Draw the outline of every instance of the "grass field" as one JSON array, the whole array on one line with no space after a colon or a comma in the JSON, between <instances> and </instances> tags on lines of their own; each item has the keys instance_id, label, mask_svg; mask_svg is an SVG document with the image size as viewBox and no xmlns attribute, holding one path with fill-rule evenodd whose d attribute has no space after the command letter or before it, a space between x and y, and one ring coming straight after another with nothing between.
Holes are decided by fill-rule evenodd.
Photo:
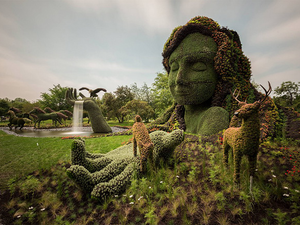
<instances>
[{"instance_id":1,"label":"grass field","mask_svg":"<svg viewBox=\"0 0 300 225\"><path fill-rule=\"evenodd\" d=\"M191 141L187 138L184 149L189 157L183 162L151 171L139 179L134 178L125 193L107 199L103 202L96 202L78 188L66 175L66 170L69 166L71 139L51 138L30 138L10 136L0 130L0 163L1 201L0 214L4 224L177 224L300 224L300 160L299 143L286 140L270 140L261 144L259 150L257 170L254 180L253 194L249 194L248 163L245 157L242 162L241 186L237 187L232 181L233 173L233 167L226 168L222 162L222 146L218 139ZM87 139L86 144L87 151L105 153L119 146L133 136L113 136ZM5 180L10 182L5 186Z\"/></svg>"},{"instance_id":2,"label":"grass field","mask_svg":"<svg viewBox=\"0 0 300 225\"><path fill-rule=\"evenodd\" d=\"M72 139L52 138L36 138L20 137L9 135L2 131L0 131L0 151L1 155L0 162L0 190L4 188L8 180L17 176L22 176L27 174L36 170L45 170L49 169L60 161L70 161L70 152ZM124 142L129 140L132 136L119 136L115 137L107 137L86 139L86 141L89 151L95 153L105 153L114 149L121 145Z\"/></svg>"}]
</instances>

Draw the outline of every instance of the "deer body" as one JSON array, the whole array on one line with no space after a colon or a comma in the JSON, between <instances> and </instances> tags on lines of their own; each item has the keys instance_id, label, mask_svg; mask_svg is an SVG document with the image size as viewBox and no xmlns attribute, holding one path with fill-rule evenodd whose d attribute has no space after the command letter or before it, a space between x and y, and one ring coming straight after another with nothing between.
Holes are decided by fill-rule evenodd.
<instances>
[{"instance_id":1,"label":"deer body","mask_svg":"<svg viewBox=\"0 0 300 225\"><path fill-rule=\"evenodd\" d=\"M247 104L246 102L242 102L237 99L239 94L235 97L235 90L232 95L239 103L240 109L235 112L232 120L236 120L237 118L242 119L241 127L231 127L225 130L223 138L223 159L225 164L228 165L228 155L229 149L233 149L234 173L234 179L235 183L240 184L240 168L241 160L243 155L247 156L250 166L250 193L252 190L252 186L253 178L255 171L256 167L258 150L259 146L260 132L259 109L261 105L269 95L273 91L269 82L269 89L268 91L262 86L266 94L265 98L261 102L261 99L251 104Z\"/></svg>"},{"instance_id":2,"label":"deer body","mask_svg":"<svg viewBox=\"0 0 300 225\"><path fill-rule=\"evenodd\" d=\"M133 153L135 158L137 155L137 147L138 147L140 154L140 171L142 172L146 172L147 161L149 158L152 164L153 152L154 145L150 138L149 133L146 127L142 121L141 117L138 114L135 118L135 122L132 128L133 132Z\"/></svg>"},{"instance_id":3,"label":"deer body","mask_svg":"<svg viewBox=\"0 0 300 225\"><path fill-rule=\"evenodd\" d=\"M242 118L242 124L240 128L232 127L227 129L224 133L223 145L224 153L224 160L225 164L228 164L228 153L230 148L234 149L233 150L234 170L234 179L236 183L239 183L240 175L240 166L241 160L243 155L247 155L250 166L250 176L253 176L255 171L258 151L259 144L260 130L260 124L258 115L258 111L260 106L260 102L256 102L252 104L244 104L240 110L236 111L235 116Z\"/></svg>"}]
</instances>

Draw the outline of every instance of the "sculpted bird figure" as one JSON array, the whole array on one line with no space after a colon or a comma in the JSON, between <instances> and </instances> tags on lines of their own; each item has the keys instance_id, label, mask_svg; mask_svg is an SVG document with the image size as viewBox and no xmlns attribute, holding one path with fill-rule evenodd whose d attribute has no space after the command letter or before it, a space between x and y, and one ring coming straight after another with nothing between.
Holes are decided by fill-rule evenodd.
<instances>
[{"instance_id":1,"label":"sculpted bird figure","mask_svg":"<svg viewBox=\"0 0 300 225\"><path fill-rule=\"evenodd\" d=\"M107 92L106 91L106 89L102 88L98 88L93 90L85 87L83 87L78 90L85 90L89 91L90 95L90 97L98 97L97 93L101 91Z\"/></svg>"}]
</instances>

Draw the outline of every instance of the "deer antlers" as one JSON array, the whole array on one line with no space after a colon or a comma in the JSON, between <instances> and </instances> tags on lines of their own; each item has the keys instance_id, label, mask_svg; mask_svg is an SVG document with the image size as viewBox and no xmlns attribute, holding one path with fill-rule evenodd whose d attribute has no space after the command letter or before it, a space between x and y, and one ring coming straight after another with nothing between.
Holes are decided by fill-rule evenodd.
<instances>
[{"instance_id":1,"label":"deer antlers","mask_svg":"<svg viewBox=\"0 0 300 225\"><path fill-rule=\"evenodd\" d=\"M263 103L265 101L272 91L272 88L270 82L268 81L269 88L268 91L261 85L260 85L263 89L265 92L265 98L264 96L263 100L259 100L260 103ZM245 103L247 104L246 100L245 102L243 102L239 101L238 98L238 97L240 93L240 89L237 95L236 94L236 90L238 89L235 89L233 93L232 93L231 89L230 92L231 94L234 99L239 103Z\"/></svg>"},{"instance_id":2,"label":"deer antlers","mask_svg":"<svg viewBox=\"0 0 300 225\"><path fill-rule=\"evenodd\" d=\"M240 89L237 95L236 97L235 94L237 89L236 88L232 94L232 92L230 89L231 94L235 100L239 103L240 103L242 102L238 100L238 97L240 93Z\"/></svg>"},{"instance_id":3,"label":"deer antlers","mask_svg":"<svg viewBox=\"0 0 300 225\"><path fill-rule=\"evenodd\" d=\"M263 100L259 102L263 103L265 101L272 91L272 88L270 82L268 81L269 88L268 91L261 85L260 85L264 90L266 95L265 96Z\"/></svg>"}]
</instances>

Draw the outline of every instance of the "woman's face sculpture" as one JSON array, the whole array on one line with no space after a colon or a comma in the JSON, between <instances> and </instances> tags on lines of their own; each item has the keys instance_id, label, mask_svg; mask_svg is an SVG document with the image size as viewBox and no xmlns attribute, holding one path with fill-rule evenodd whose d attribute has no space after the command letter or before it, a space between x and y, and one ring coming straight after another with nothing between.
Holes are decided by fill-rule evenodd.
<instances>
[{"instance_id":1,"label":"woman's face sculpture","mask_svg":"<svg viewBox=\"0 0 300 225\"><path fill-rule=\"evenodd\" d=\"M198 33L194 33L187 36L173 52L170 56L169 63L170 67L169 80L168 80L171 93L175 101L176 102L181 105L199 105L207 101L213 96L217 82L217 75L214 69L214 57L217 51L217 45L211 37Z\"/></svg>"}]
</instances>

